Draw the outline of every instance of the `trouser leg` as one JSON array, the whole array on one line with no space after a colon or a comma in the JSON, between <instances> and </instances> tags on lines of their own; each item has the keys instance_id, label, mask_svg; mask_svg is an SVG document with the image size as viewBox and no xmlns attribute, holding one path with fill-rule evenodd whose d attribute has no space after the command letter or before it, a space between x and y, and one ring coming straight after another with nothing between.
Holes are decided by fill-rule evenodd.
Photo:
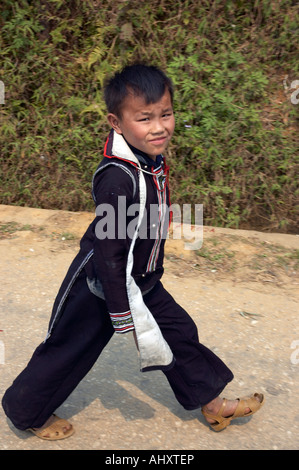
<instances>
[{"instance_id":1,"label":"trouser leg","mask_svg":"<svg viewBox=\"0 0 299 470\"><path fill-rule=\"evenodd\" d=\"M90 293L86 281L84 271L75 282L65 302L62 315L47 341L38 346L27 366L15 380L12 385L6 392L2 401L3 407L5 412L15 426L19 429L24 430L31 427L41 427L51 415L66 399L91 368L110 339L114 332L106 306L105 302Z\"/></svg>"},{"instance_id":2,"label":"trouser leg","mask_svg":"<svg viewBox=\"0 0 299 470\"><path fill-rule=\"evenodd\" d=\"M219 395L225 387L233 378L233 374L225 364L209 349L199 342L197 328L194 322L188 314L172 297L163 287L161 283L157 283L159 284L148 294L144 298L145 302L155 318L165 339L169 345L175 357L175 364L173 368L164 373L178 401L187 409L196 409L208 403Z\"/></svg>"}]
</instances>

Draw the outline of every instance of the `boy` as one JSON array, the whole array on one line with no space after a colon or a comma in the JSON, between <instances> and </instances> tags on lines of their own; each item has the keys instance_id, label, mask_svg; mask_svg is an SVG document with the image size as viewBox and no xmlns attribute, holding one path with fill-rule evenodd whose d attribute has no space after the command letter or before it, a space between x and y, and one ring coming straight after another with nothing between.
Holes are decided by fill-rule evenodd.
<instances>
[{"instance_id":1,"label":"boy","mask_svg":"<svg viewBox=\"0 0 299 470\"><path fill-rule=\"evenodd\" d=\"M163 370L178 401L188 410L200 408L214 430L224 429L234 417L247 416L260 408L265 399L258 393L248 399L228 401L219 397L226 384L233 379L233 374L220 359L199 342L195 324L188 314L179 306L164 288L160 280L163 273L163 253L168 221L169 194L167 177L168 169L162 155L174 132L173 91L171 82L163 72L153 66L135 65L126 67L105 85L105 98L111 131L105 145L104 157L93 177L92 192L96 207L96 217L81 240L79 252L70 267L55 301L46 339L36 350L24 371L19 375L3 397L3 408L17 429L33 431L38 437L49 440L69 437L74 431L72 425L53 414L88 372L113 334L133 331L140 357L142 371L157 369Z\"/></svg>"}]
</instances>

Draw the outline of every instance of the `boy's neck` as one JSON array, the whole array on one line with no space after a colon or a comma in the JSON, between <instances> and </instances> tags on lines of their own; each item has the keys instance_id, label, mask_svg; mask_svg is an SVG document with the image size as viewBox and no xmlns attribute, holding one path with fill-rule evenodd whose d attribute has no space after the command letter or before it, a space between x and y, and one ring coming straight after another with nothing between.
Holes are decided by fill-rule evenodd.
<instances>
[{"instance_id":1,"label":"boy's neck","mask_svg":"<svg viewBox=\"0 0 299 470\"><path fill-rule=\"evenodd\" d=\"M126 139L126 142L130 148L133 152L135 154L137 154L147 159L149 159L149 158L155 162L156 162L157 156L151 156L138 149L134 147L131 144L130 145Z\"/></svg>"}]
</instances>

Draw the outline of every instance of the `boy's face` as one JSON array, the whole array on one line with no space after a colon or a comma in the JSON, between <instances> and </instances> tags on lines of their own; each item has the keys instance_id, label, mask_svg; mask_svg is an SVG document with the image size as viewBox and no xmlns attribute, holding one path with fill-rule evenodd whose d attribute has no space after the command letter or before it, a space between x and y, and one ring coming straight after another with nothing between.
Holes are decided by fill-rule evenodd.
<instances>
[{"instance_id":1,"label":"boy's face","mask_svg":"<svg viewBox=\"0 0 299 470\"><path fill-rule=\"evenodd\" d=\"M110 124L118 134L122 134L129 144L145 153L154 160L156 156L164 152L174 132L175 123L170 93L168 89L157 103L146 104L143 97L134 95L130 93L125 99L122 108L122 114L121 118L113 114L108 114L108 120Z\"/></svg>"}]
</instances>

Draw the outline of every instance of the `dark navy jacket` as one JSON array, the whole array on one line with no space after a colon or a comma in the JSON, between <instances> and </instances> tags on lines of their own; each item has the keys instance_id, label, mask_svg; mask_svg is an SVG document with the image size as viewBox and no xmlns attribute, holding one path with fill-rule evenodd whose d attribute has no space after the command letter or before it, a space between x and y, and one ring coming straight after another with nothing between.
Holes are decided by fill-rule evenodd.
<instances>
[{"instance_id":1,"label":"dark navy jacket","mask_svg":"<svg viewBox=\"0 0 299 470\"><path fill-rule=\"evenodd\" d=\"M115 331L121 333L134 329L140 332L140 343L144 337L150 342L147 330L156 329L155 322L142 301L141 295L152 289L163 273L164 244L169 224L169 203L168 168L162 158L156 164L136 150L134 154L123 137L111 131L105 145L104 156L93 177L92 192L96 208L96 216L81 239L79 252L71 265L55 302L49 329L48 337L59 320L63 310L63 305L79 273L85 270L88 284L92 293L105 299ZM163 344L162 351L164 364L172 361L168 345ZM151 367L156 360L161 361L155 357L148 366L145 360L145 367ZM149 353L154 357L157 353Z\"/></svg>"}]
</instances>

